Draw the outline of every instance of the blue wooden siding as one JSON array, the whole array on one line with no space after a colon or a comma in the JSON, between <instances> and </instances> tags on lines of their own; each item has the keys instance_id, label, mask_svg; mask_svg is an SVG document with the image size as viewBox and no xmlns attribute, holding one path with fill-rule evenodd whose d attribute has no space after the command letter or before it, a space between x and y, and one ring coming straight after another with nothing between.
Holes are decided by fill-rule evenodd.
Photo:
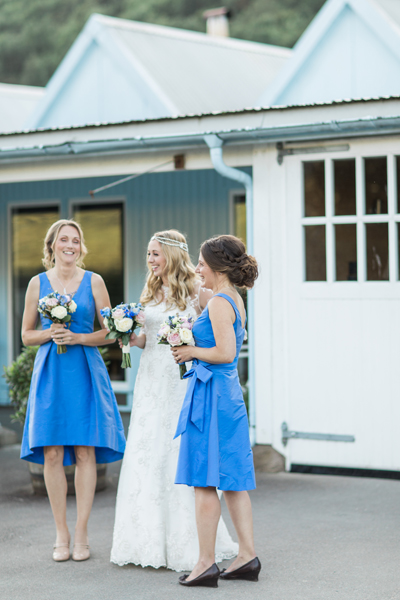
<instances>
[{"instance_id":1,"label":"blue wooden siding","mask_svg":"<svg viewBox=\"0 0 400 600\"><path fill-rule=\"evenodd\" d=\"M155 231L174 227L187 234L191 256L195 262L201 242L210 236L229 232L230 224L229 194L231 189L238 189L238 184L217 174L214 170L180 171L149 174L99 194L96 199L107 198L108 201L125 199L126 229L125 249L127 280L126 285L127 295L126 300L136 301L140 294L146 273L145 254L149 239ZM7 291L11 261L8 250L9 245L10 225L8 221L8 205L21 203L33 206L39 203L60 204L60 218L67 218L70 214L70 202L92 202L88 191L117 180L116 176L65 180L13 183L0 185L0 340L0 365L6 365L8 360L8 346L11 342L8 336L7 326L10 315ZM132 350L132 369L129 374L130 388L133 384L141 352ZM0 405L8 402L7 389L3 378L0 382ZM251 173L251 169L247 167L246 172Z\"/></svg>"}]
</instances>

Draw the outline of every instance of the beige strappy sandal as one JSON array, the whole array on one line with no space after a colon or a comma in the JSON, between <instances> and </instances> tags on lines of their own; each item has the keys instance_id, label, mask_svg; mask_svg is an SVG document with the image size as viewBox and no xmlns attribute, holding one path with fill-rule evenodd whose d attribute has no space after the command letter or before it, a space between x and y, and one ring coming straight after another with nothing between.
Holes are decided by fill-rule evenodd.
<instances>
[{"instance_id":1,"label":"beige strappy sandal","mask_svg":"<svg viewBox=\"0 0 400 600\"><path fill-rule=\"evenodd\" d=\"M69 560L70 556L70 541L64 543L56 544L53 547L53 553L52 557L54 561L59 562L61 562Z\"/></svg>"},{"instance_id":2,"label":"beige strappy sandal","mask_svg":"<svg viewBox=\"0 0 400 600\"><path fill-rule=\"evenodd\" d=\"M72 555L72 559L75 561L84 561L90 558L90 548L88 544L75 543L73 547Z\"/></svg>"}]
</instances>

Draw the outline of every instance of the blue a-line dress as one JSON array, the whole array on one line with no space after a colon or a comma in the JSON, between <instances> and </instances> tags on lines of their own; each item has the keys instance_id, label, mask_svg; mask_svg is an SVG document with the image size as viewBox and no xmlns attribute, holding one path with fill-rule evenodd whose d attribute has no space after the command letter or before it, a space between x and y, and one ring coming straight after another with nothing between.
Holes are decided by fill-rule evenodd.
<instances>
[{"instance_id":1,"label":"blue a-line dress","mask_svg":"<svg viewBox=\"0 0 400 600\"><path fill-rule=\"evenodd\" d=\"M175 483L198 487L215 487L226 491L230 490L234 491L253 490L256 486L252 451L249 436L249 427L247 413L239 380L237 366L240 349L244 340L245 330L241 324L241 317L234 301L226 294L216 294L227 300L232 306L237 317L233 325L236 338L236 354L233 363L225 364L212 364L197 360L193 360L193 368L184 376L189 379L188 386L179 419L175 437L181 436L180 450ZM193 329L196 346L210 348L216 345L207 306L195 323Z\"/></svg>"},{"instance_id":2,"label":"blue a-line dress","mask_svg":"<svg viewBox=\"0 0 400 600\"><path fill-rule=\"evenodd\" d=\"M64 465L75 464L74 446L95 446L96 459L97 463L108 463L122 459L125 447L125 439L122 421L106 367L97 347L78 345L66 345L67 353L57 355L57 346L52 340L39 347L34 364L21 450L21 458L34 463L44 464L44 446L64 446ZM74 298L78 309L73 313L70 329L76 333L93 333L95 306L91 285L92 272L86 271ZM40 281L40 299L53 291L46 273L40 273L39 277ZM41 315L42 329L48 329L52 323Z\"/></svg>"}]
</instances>

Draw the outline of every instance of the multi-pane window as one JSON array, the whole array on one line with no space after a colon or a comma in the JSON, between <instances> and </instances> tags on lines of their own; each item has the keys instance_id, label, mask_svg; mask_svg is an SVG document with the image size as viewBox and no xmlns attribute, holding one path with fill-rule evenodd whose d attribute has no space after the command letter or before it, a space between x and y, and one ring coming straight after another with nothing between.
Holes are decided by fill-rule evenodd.
<instances>
[{"instance_id":1,"label":"multi-pane window","mask_svg":"<svg viewBox=\"0 0 400 600\"><path fill-rule=\"evenodd\" d=\"M304 276L305 281L397 281L399 277L398 266L400 259L400 157L377 156L373 157L320 160L303 162L303 204Z\"/></svg>"},{"instance_id":2,"label":"multi-pane window","mask_svg":"<svg viewBox=\"0 0 400 600\"><path fill-rule=\"evenodd\" d=\"M12 209L11 216L12 271L12 292L13 298L12 305L13 357L18 356L22 349L21 328L26 289L31 278L41 272L45 270L42 264L43 252L43 241L48 229L59 217L59 210L57 206L29 207L17 207Z\"/></svg>"},{"instance_id":3,"label":"multi-pane window","mask_svg":"<svg viewBox=\"0 0 400 600\"><path fill-rule=\"evenodd\" d=\"M110 296L111 305L114 306L124 301L124 267L123 244L123 203L118 203L86 204L74 205L73 210L74 219L79 222L82 227L88 252L84 262L86 269L100 274L103 278ZM108 346L109 371L111 380L124 380L125 371L120 367L121 362L120 351L117 345L113 344ZM100 327L96 319L95 325L96 329Z\"/></svg>"}]
</instances>

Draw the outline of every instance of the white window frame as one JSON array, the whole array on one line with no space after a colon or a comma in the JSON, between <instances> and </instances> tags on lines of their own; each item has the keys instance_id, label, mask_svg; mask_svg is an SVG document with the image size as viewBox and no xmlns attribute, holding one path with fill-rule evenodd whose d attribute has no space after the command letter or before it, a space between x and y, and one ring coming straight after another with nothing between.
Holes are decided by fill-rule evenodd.
<instances>
[{"instance_id":1,"label":"white window frame","mask_svg":"<svg viewBox=\"0 0 400 600\"><path fill-rule=\"evenodd\" d=\"M347 152L333 153L329 156L325 154L315 154L311 157L299 156L300 166L301 203L302 253L302 296L307 297L364 297L366 292L370 297L400 297L398 249L398 229L397 225L400 221L400 212L396 212L397 204L396 158L400 156L400 148L398 142L390 149L391 144L380 139L376 144L374 139L370 145L360 144L360 148ZM388 223L389 281L366 281L366 225L370 223ZM377 215L365 215L365 159L387 157L387 179L388 213ZM357 281L335 281L336 260L334 228L335 224L357 224ZM334 161L355 159L356 167L356 215L334 216ZM304 174L303 163L323 161L325 165L325 217L304 217ZM326 261L326 281L306 281L305 227L311 225L325 225Z\"/></svg>"}]
</instances>

